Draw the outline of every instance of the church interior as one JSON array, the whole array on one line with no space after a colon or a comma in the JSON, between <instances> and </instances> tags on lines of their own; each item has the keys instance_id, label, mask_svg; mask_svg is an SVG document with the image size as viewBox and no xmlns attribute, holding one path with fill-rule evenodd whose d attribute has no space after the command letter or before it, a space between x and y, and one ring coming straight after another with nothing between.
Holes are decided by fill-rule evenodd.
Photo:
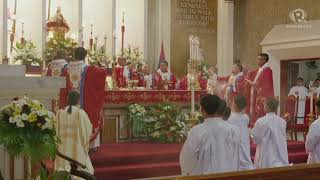
<instances>
[{"instance_id":1,"label":"church interior","mask_svg":"<svg viewBox=\"0 0 320 180\"><path fill-rule=\"evenodd\" d=\"M0 180L59 179L79 178L92 180L161 179L234 179L319 179L320 172L320 132L315 128L320 128L320 39L320 0L270 0L266 1L248 0L0 0ZM231 119L244 118L237 124ZM263 140L258 140L259 134Z\"/></svg>"}]
</instances>

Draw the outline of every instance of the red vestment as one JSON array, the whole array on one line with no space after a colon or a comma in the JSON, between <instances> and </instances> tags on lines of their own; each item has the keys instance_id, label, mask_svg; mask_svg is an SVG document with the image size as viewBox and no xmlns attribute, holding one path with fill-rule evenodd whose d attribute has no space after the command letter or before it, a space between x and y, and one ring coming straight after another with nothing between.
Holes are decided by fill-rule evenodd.
<instances>
[{"instance_id":1,"label":"red vestment","mask_svg":"<svg viewBox=\"0 0 320 180\"><path fill-rule=\"evenodd\" d=\"M254 123L259 117L265 116L266 113L264 109L265 100L270 97L274 97L273 75L271 68L267 65L266 64L257 71L256 72L254 77L255 77L252 82L255 84L255 87L251 87L250 92L250 100L249 102L251 119ZM248 73L247 77L250 81L253 76L251 73ZM251 75L251 77L248 76Z\"/></svg>"},{"instance_id":2,"label":"red vestment","mask_svg":"<svg viewBox=\"0 0 320 180\"><path fill-rule=\"evenodd\" d=\"M189 82L188 78L188 75L184 77L179 81L178 88L180 90L187 90L189 89L189 85L188 80ZM207 86L207 79L201 74L199 74L198 77L198 82L201 89L202 90L206 90Z\"/></svg>"},{"instance_id":3,"label":"red vestment","mask_svg":"<svg viewBox=\"0 0 320 180\"><path fill-rule=\"evenodd\" d=\"M156 75L155 74L155 79L154 84L157 89L162 90L167 89L165 88L167 85L168 89L166 90L173 90L177 89L175 87L176 83L176 79L174 75L170 73L165 73L169 76L167 80L167 81L171 83L166 85L165 86L165 81L163 79L162 74L158 71Z\"/></svg>"},{"instance_id":4,"label":"red vestment","mask_svg":"<svg viewBox=\"0 0 320 180\"><path fill-rule=\"evenodd\" d=\"M116 66L116 82L118 87L121 88L126 88L127 86L127 82L126 78L124 74L125 68L124 66Z\"/></svg>"},{"instance_id":5,"label":"red vestment","mask_svg":"<svg viewBox=\"0 0 320 180\"><path fill-rule=\"evenodd\" d=\"M87 114L92 124L93 128L92 136L91 141L95 140L101 129L103 125L103 121L102 112L104 102L105 90L105 81L107 73L105 69L93 66L87 66L85 69L85 76L82 76L83 80L83 93L80 95L83 99L83 107L82 107ZM60 95L60 108L64 108L67 104L67 96L70 91L72 91L72 84L69 78L69 75L67 70L62 74L66 76L66 89L62 89Z\"/></svg>"}]
</instances>

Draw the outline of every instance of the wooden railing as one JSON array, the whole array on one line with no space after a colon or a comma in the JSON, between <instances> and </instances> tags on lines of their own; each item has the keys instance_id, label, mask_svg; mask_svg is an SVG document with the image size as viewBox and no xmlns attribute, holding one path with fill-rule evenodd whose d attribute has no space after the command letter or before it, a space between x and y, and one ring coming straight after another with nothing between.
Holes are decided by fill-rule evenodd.
<instances>
[{"instance_id":1,"label":"wooden railing","mask_svg":"<svg viewBox=\"0 0 320 180\"><path fill-rule=\"evenodd\" d=\"M320 164L311 164L313 165L302 164L293 166L277 168L261 169L254 170L248 171L233 172L223 173L211 174L199 176L175 176L167 177L153 178L153 180L320 180Z\"/></svg>"}]
</instances>

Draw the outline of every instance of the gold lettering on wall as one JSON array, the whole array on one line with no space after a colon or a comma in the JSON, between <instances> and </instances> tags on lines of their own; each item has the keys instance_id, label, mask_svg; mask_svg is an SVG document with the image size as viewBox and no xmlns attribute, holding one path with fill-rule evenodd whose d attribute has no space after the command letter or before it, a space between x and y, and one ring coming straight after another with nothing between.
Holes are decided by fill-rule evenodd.
<instances>
[{"instance_id":1,"label":"gold lettering on wall","mask_svg":"<svg viewBox=\"0 0 320 180\"><path fill-rule=\"evenodd\" d=\"M184 76L187 72L187 60L189 57L189 35L192 34L199 36L200 40L200 47L205 60L211 64L216 64L217 48L217 35L216 31L217 27L217 0L172 0L171 3L171 43L171 67L173 72L179 77ZM183 68L180 67L183 65Z\"/></svg>"}]
</instances>

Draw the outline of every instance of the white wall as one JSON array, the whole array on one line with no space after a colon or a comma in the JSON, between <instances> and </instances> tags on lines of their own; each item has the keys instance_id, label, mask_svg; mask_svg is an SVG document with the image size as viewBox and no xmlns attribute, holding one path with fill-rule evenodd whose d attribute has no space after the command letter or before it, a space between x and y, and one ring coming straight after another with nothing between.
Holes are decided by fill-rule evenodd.
<instances>
[{"instance_id":1,"label":"white wall","mask_svg":"<svg viewBox=\"0 0 320 180\"><path fill-rule=\"evenodd\" d=\"M145 0L116 0L116 32L117 36L116 47L116 55L120 54L121 46L121 40L122 10L125 10L125 24L126 28L125 37L124 47L127 47L128 43L139 47L143 50L144 50L144 31L145 27L144 18L144 9L145 11L144 4Z\"/></svg>"},{"instance_id":2,"label":"white wall","mask_svg":"<svg viewBox=\"0 0 320 180\"><path fill-rule=\"evenodd\" d=\"M93 24L93 35L98 37L99 46L102 46L104 43L104 36L107 36L107 51L108 55L112 55L112 37L113 29L112 24L113 20L112 13L112 7L113 3L112 0L84 0L83 3L83 14L84 36L84 40L83 38L85 48L89 48L89 44L90 34L91 29L90 25Z\"/></svg>"},{"instance_id":3,"label":"white wall","mask_svg":"<svg viewBox=\"0 0 320 180\"><path fill-rule=\"evenodd\" d=\"M42 46L42 0L29 0L27 1L17 1L17 6L16 25L16 29L15 42L20 42L20 38L22 37L22 22L24 22L24 38L27 40L31 40L35 43L40 53L42 49L41 44ZM8 2L10 10L11 11L13 11L14 4L14 0L9 0ZM9 26L9 27L11 31L11 26ZM10 45L8 45L8 48L10 48Z\"/></svg>"}]
</instances>

